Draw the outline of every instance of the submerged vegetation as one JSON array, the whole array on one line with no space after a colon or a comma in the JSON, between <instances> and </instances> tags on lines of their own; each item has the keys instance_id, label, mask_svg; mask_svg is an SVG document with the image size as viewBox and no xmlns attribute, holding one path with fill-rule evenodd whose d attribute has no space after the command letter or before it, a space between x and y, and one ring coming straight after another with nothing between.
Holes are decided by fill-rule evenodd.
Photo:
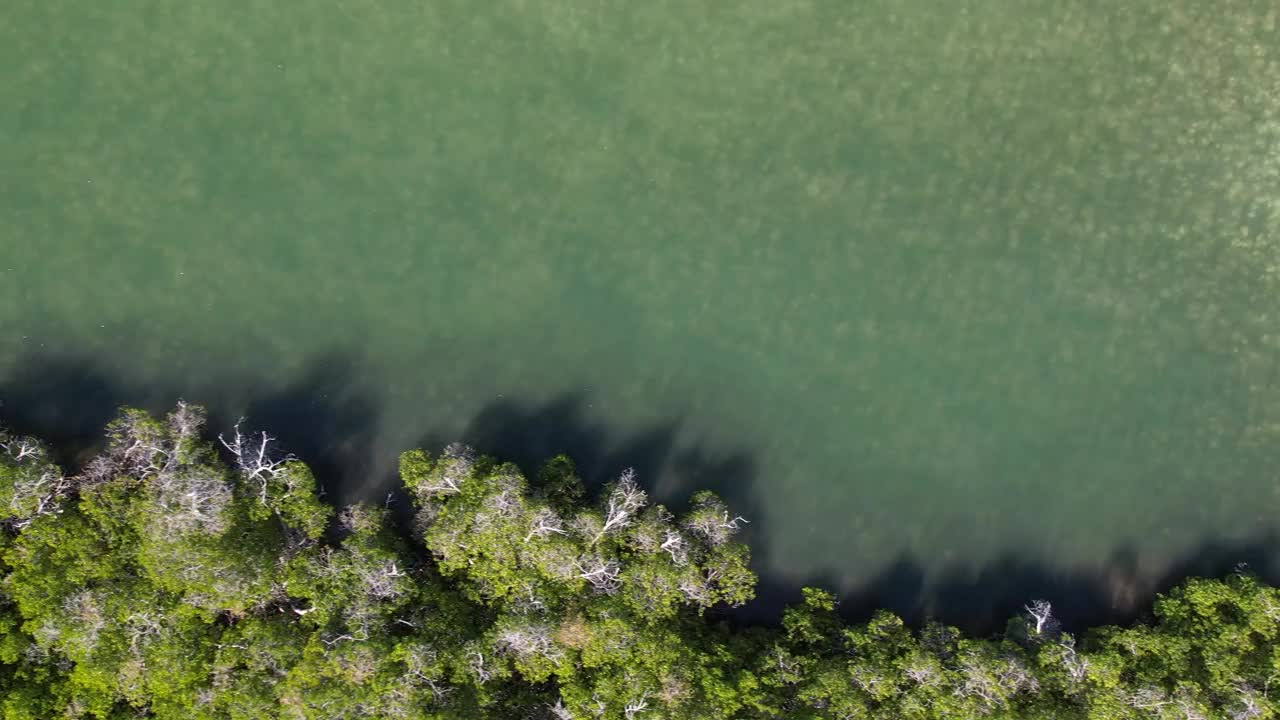
<instances>
[{"instance_id":1,"label":"submerged vegetation","mask_svg":"<svg viewBox=\"0 0 1280 720\"><path fill-rule=\"evenodd\" d=\"M733 538L744 522L711 493L696 494L683 516L651 503L632 472L625 471L590 503L569 458L555 458L528 480L518 469L455 444L436 456L415 450L401 457L401 476L415 511L411 523L394 523L386 508L355 506L335 511L322 502L308 467L280 452L267 434L234 432L210 442L201 409L181 403L164 421L127 409L108 427L106 448L76 475L64 473L37 439L0 433L0 547L4 577L0 610L0 718L546 718L553 720L613 718L1268 718L1276 712L1269 686L1280 677L1280 592L1247 575L1188 581L1155 603L1153 624L1095 629L1077 637L1059 627L1047 602L1032 601L1001 637L977 640L936 622L914 631L885 611L854 627L841 622L831 593L806 588L803 603L786 611L779 627L737 627L717 618L713 608L743 604L754 595L747 548Z\"/></svg>"}]
</instances>

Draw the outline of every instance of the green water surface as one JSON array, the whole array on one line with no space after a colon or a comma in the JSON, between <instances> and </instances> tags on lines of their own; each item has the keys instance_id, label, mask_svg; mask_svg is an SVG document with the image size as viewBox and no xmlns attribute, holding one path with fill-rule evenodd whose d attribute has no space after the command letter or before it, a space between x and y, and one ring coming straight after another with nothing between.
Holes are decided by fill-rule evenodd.
<instances>
[{"instance_id":1,"label":"green water surface","mask_svg":"<svg viewBox=\"0 0 1280 720\"><path fill-rule=\"evenodd\" d=\"M1150 577L1209 542L1245 541L1280 528L1280 5L1254 0L954 0L524 0L146 1L7 0L0 28L0 375L41 354L74 353L134 387L183 391L234 416L263 388L288 388L325 357L344 356L352 385L369 397L370 457L385 457L423 438L459 435L495 401L535 407L570 395L610 442L668 427L672 452L737 468L717 483L750 512L759 571L784 584L821 576L854 590L904 558L933 579L976 572L1007 555L1065 573L1099 571L1123 548ZM641 469L659 496L673 500L706 481L683 462Z\"/></svg>"}]
</instances>

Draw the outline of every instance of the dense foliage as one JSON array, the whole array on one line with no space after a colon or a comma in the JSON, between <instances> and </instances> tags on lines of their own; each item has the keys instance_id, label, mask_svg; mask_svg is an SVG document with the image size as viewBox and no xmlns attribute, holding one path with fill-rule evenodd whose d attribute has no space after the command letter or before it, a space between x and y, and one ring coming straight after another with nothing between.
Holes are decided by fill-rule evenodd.
<instances>
[{"instance_id":1,"label":"dense foliage","mask_svg":"<svg viewBox=\"0 0 1280 720\"><path fill-rule=\"evenodd\" d=\"M162 421L129 409L108 427L106 449L75 476L64 475L38 440L0 433L0 598L0 718L73 718L608 718L1268 718L1276 712L1268 688L1280 674L1280 593L1243 574L1222 581L1191 580L1155 603L1155 624L1095 630L1080 640L1060 630L1047 603L1032 603L1000 639L972 639L940 624L914 631L883 611L862 626L843 625L831 594L810 588L777 628L736 628L709 618L704 609L749 601L754 583L745 546L732 540L741 522L711 493L697 494L682 517L650 503L632 473L625 472L590 504L568 458L555 458L530 482L516 468L453 445L436 457L417 450L401 457L401 474L416 511L411 531L397 532L385 509L355 505L334 513L322 502L307 466L278 452L264 433L205 439L201 409L183 404Z\"/></svg>"}]
</instances>

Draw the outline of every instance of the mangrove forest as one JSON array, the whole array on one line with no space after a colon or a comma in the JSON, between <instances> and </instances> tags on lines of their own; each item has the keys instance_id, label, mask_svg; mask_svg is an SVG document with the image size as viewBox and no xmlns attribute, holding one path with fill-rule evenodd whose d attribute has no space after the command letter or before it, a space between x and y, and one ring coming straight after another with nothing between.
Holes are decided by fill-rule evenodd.
<instances>
[{"instance_id":1,"label":"mangrove forest","mask_svg":"<svg viewBox=\"0 0 1280 720\"><path fill-rule=\"evenodd\" d=\"M772 625L734 622L724 611L752 600L755 584L747 546L735 537L748 521L711 492L695 493L679 514L649 500L643 479L624 467L591 498L568 456L554 457L533 475L460 444L400 456L403 493L380 505L329 506L311 471L267 433L237 426L217 435L207 429L203 408L181 402L164 418L127 408L110 424L100 451L73 471L55 464L49 447L36 438L0 432L0 716L7 720L62 718L223 720L376 718L389 720L510 718L659 720L1074 718L1246 719L1274 717L1270 686L1280 677L1280 592L1242 570L1224 579L1189 579L1155 601L1149 619L1127 627L1065 628L1056 620L1051 599L1032 598L996 637L971 637L937 621L912 627L884 610L851 625L842 620L834 594L812 587Z\"/></svg>"}]
</instances>

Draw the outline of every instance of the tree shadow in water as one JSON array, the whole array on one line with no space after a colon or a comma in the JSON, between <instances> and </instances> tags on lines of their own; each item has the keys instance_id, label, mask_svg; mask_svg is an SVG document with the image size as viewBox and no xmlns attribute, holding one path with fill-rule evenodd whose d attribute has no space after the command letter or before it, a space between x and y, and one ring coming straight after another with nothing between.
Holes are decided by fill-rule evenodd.
<instances>
[{"instance_id":1,"label":"tree shadow in water","mask_svg":"<svg viewBox=\"0 0 1280 720\"><path fill-rule=\"evenodd\" d=\"M154 382L143 385L103 372L86 358L48 353L22 357L13 371L0 379L0 422L14 431L39 437L50 443L60 464L76 468L103 444L104 429L123 406L138 407L160 416L169 411L180 398L206 407L209 413L207 430L211 439L228 430L243 416L245 431L265 430L279 439L280 448L307 461L320 481L339 498L351 498L345 490L366 476L374 465L370 453L381 410L376 395L353 382L355 363L344 353L334 352L314 358L297 380L274 389L250 382L222 379L200 385Z\"/></svg>"},{"instance_id":2,"label":"tree shadow in water","mask_svg":"<svg viewBox=\"0 0 1280 720\"><path fill-rule=\"evenodd\" d=\"M59 463L69 466L78 466L86 454L101 445L104 427L115 417L122 404L129 403L151 410L159 409L150 406L156 398L138 388L127 388L119 381L98 370L92 363L77 357L44 353L22 357L11 372L0 380L0 423L16 432L37 436L50 444Z\"/></svg>"},{"instance_id":3,"label":"tree shadow in water","mask_svg":"<svg viewBox=\"0 0 1280 720\"><path fill-rule=\"evenodd\" d=\"M1070 632L1108 624L1123 624L1138 620L1151 620L1152 599L1190 577L1219 577L1244 568L1273 584L1280 584L1280 575L1275 566L1277 537L1270 534L1253 540L1234 542L1207 541L1153 575L1141 569L1134 548L1118 548L1098 570L1065 571L1008 554L984 565L976 571L959 568L944 569L931 581L925 567L913 556L903 555L873 577L838 595L840 615L851 621L863 621L878 609L889 609L915 627L931 619L958 626L970 634L988 635L999 631L1032 600L1045 599L1052 602L1056 616ZM842 582L833 574L806 577L803 582L781 581L762 575L757 600L736 616L749 622L774 622L786 604L800 600L800 587L838 588Z\"/></svg>"},{"instance_id":4,"label":"tree shadow in water","mask_svg":"<svg viewBox=\"0 0 1280 720\"><path fill-rule=\"evenodd\" d=\"M332 504L338 507L359 500L381 502L379 497L367 497L370 491L386 484L384 476L395 465L386 459L373 457L382 409L379 399L370 388L361 386L356 380L356 367L351 357L334 351L314 359L299 378L280 389L264 393L249 400L244 410L246 430L263 430L278 438L281 448L306 461ZM217 425L226 426L235 423L235 418L224 418Z\"/></svg>"},{"instance_id":5,"label":"tree shadow in water","mask_svg":"<svg viewBox=\"0 0 1280 720\"><path fill-rule=\"evenodd\" d=\"M1065 570L1007 554L983 565L978 571L955 566L931 573L918 558L904 553L882 570L839 593L841 614L851 621L867 619L876 609L889 609L916 626L933 618L978 634L997 632L1032 599L1047 598L1068 630L1129 621L1149 615L1152 598L1190 576L1222 576L1243 563L1271 582L1280 583L1274 564L1275 537L1226 544L1211 540L1169 565L1155 577L1142 571L1135 548L1117 548L1098 571ZM767 517L757 500L758 463L746 449L719 450L680 442L679 421L666 422L629 434L617 433L589 416L585 394L565 394L541 405L505 400L490 405L476 415L461 438L482 452L515 462L530 476L545 460L561 452L574 458L589 489L596 490L625 467L635 467L651 488L657 483L656 499L679 509L691 492L706 488L717 493L736 511L752 521L743 537L752 546L753 564L760 576L756 601L723 615L739 622L775 622L786 604L799 601L802 586L836 589L849 584L833 573L812 574L801 581L769 575L769 545L751 540L767 536ZM437 450L447 439L427 436L420 445Z\"/></svg>"},{"instance_id":6,"label":"tree shadow in water","mask_svg":"<svg viewBox=\"0 0 1280 720\"><path fill-rule=\"evenodd\" d=\"M586 393L566 393L540 404L525 404L509 400L498 401L479 410L458 439L485 453L514 462L528 474L535 473L543 462L561 453L572 457L588 488L594 491L625 468L634 467L661 502L682 502L664 488L671 485L683 492L691 488L714 490L740 508L752 503L749 492L755 480L755 462L745 451L733 449L721 452L690 444L680 444L680 422L672 419L624 434L589 416ZM427 435L421 445L429 449L441 447L447 439Z\"/></svg>"},{"instance_id":7,"label":"tree shadow in water","mask_svg":"<svg viewBox=\"0 0 1280 720\"><path fill-rule=\"evenodd\" d=\"M382 399L357 381L359 365L347 354L335 352L316 358L296 380L274 390L260 383L219 381L200 386L132 384L109 375L84 358L46 354L27 356L0 381L0 424L51 441L62 464L75 468L102 442L102 430L124 403L162 414L181 396L209 407L211 433L224 432L243 414L247 430L264 429L279 437L282 447L310 464L335 507L356 500L379 502L398 485L394 470L394 453L379 426L384 410ZM1243 562L1269 582L1280 583L1274 534L1248 541L1225 543L1209 539L1154 577L1140 570L1136 549L1120 547L1098 571L1067 571L1007 554L974 571L956 567L930 574L918 559L904 554L873 577L846 587L840 594L842 615L860 621L878 608L890 609L916 625L932 617L979 634L998 630L1031 599L1049 599L1068 630L1131 620L1149 614L1152 596L1191 575L1222 576ZM691 491L711 489L752 522L742 538L751 544L755 569L770 568L768 544L752 541L767 536L767 516L758 502L758 462L748 450L682 442L678 419L624 433L589 415L586 395L570 392L543 403L494 402L474 414L459 438L438 431L421 437L419 445L433 451L460 438L486 453L515 462L530 475L547 459L561 453L573 456L588 487L595 490L625 468L634 466L656 499L679 510ZM819 573L798 580L761 573L756 600L743 608L717 615L746 623L776 621L783 606L798 599L803 585L835 589L844 585L835 573ZM433 419L426 410L417 427L432 427Z\"/></svg>"}]
</instances>

